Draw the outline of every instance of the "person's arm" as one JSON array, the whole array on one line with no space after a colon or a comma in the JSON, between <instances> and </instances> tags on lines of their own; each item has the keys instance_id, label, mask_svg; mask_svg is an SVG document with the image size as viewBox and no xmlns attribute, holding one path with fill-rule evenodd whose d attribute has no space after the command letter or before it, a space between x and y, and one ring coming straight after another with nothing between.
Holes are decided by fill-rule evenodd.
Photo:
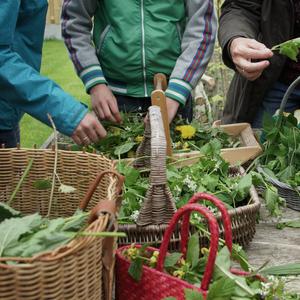
<instances>
[{"instance_id":1,"label":"person's arm","mask_svg":"<svg viewBox=\"0 0 300 300\"><path fill-rule=\"evenodd\" d=\"M97 8L97 0L64 0L62 11L62 34L66 46L69 52L72 61L78 75L84 83L87 93L91 94L92 107L96 114L102 119L108 119L114 122L121 122L121 117L118 108L116 99L108 86L102 71L99 61L97 57L95 48L93 45L91 33L93 26L93 18Z\"/></svg>"},{"instance_id":2,"label":"person's arm","mask_svg":"<svg viewBox=\"0 0 300 300\"><path fill-rule=\"evenodd\" d=\"M46 114L50 114L59 131L70 136L76 136L78 128L81 136L83 131L84 134L93 137L95 133L93 128L90 127L91 119L89 115L87 116L88 111L87 107L62 90L59 86L52 81L40 75L39 72L25 62L13 49L12 45L20 4L20 0L10 1L12 0L2 0L0 7L0 82L1 98L8 102L12 105L36 118L46 124L51 125ZM95 124L93 123L97 128L99 137L106 133L99 129L100 124Z\"/></svg>"},{"instance_id":3,"label":"person's arm","mask_svg":"<svg viewBox=\"0 0 300 300\"><path fill-rule=\"evenodd\" d=\"M213 0L209 0L205 1L201 0L186 0L187 18L187 24L183 35L181 47L182 48L182 52L177 61L170 78L168 87L166 91L166 95L168 99L169 118L172 119L171 113L176 113L177 109L172 109L173 105L178 106L179 103L184 105L192 90L196 85L203 74L207 66L214 49L214 45L217 25L217 22L215 13Z\"/></svg>"}]
</instances>

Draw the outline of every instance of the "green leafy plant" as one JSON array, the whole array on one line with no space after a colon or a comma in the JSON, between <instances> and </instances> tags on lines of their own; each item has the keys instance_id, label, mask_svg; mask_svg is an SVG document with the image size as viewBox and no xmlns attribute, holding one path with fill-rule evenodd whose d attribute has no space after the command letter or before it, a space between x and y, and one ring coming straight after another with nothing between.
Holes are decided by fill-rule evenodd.
<instances>
[{"instance_id":1,"label":"green leafy plant","mask_svg":"<svg viewBox=\"0 0 300 300\"><path fill-rule=\"evenodd\" d=\"M143 117L139 114L122 114L123 120L122 124L117 124L105 121L103 124L107 130L107 137L98 143L88 147L91 152L94 148L96 151L115 159L131 157L134 157L137 148L143 139L144 129ZM240 143L238 138L230 136L221 129L212 127L211 124L201 124L198 122L187 124L185 120L178 118L172 122L170 130L173 143L173 149L175 153L185 152L197 150L211 140L216 140L220 142L223 148L239 147Z\"/></svg>"},{"instance_id":2,"label":"green leafy plant","mask_svg":"<svg viewBox=\"0 0 300 300\"><path fill-rule=\"evenodd\" d=\"M207 300L235 300L239 299L248 300L269 299L267 300L282 299L299 299L299 295L286 292L284 288L285 287L284 280L273 276L274 275L284 276L291 275L300 274L299 264L288 265L265 268L263 267L261 272L264 276L273 275L267 278L268 282L264 282L259 279L258 274L250 265L250 270L249 275L244 277L235 275L230 271L232 263L230 253L228 247L220 246L215 265L212 281L208 291ZM198 233L194 233L189 239L186 259L183 258L181 253L174 252L166 256L164 264L164 272L187 282L195 286L195 289L184 289L185 297L186 300L203 299L202 295L196 288L200 286L207 260L209 250L205 248L200 249ZM133 243L129 248L125 249L122 254L131 262L128 273L135 281L139 282L143 275L143 266L154 268L156 267L159 251L145 245L137 248ZM177 300L176 295L170 296L162 300Z\"/></svg>"},{"instance_id":3,"label":"green leafy plant","mask_svg":"<svg viewBox=\"0 0 300 300\"><path fill-rule=\"evenodd\" d=\"M244 176L241 175L238 168L231 168L227 162L220 156L221 142L217 140L212 140L200 149L204 156L200 157L198 162L181 168L177 168L176 163L170 162L167 166L167 180L177 207L178 208L186 204L192 195L197 192L208 192L215 195L225 203L228 208L232 208L247 204L250 188L252 184L252 174L248 174ZM119 162L117 166L119 172L126 177L124 188L124 196L119 218L119 221L123 223L132 223L136 221L139 213L140 208L145 198L149 185L149 180L146 174L145 170L137 170L123 162ZM188 160L189 158L180 161Z\"/></svg>"},{"instance_id":4,"label":"green leafy plant","mask_svg":"<svg viewBox=\"0 0 300 300\"><path fill-rule=\"evenodd\" d=\"M299 53L300 43L300 38L294 38L296 39L289 40L277 45L272 47L271 50L274 51L279 51L279 53L286 56L295 61L297 61L297 57Z\"/></svg>"}]
</instances>

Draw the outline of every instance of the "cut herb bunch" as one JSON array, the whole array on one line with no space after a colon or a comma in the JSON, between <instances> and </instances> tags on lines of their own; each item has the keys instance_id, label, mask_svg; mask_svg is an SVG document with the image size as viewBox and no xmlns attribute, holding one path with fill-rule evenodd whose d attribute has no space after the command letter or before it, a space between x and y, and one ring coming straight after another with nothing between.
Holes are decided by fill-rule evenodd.
<instances>
[{"instance_id":1,"label":"cut herb bunch","mask_svg":"<svg viewBox=\"0 0 300 300\"><path fill-rule=\"evenodd\" d=\"M212 280L208 291L207 300L216 300L220 299L225 300L257 300L261 299L270 300L278 299L291 300L295 300L300 299L300 295L289 293L285 290L285 280L272 275L286 276L300 274L300 264L272 267L268 268L264 266L257 271L251 268L248 276L242 277L231 273L232 257L226 246L220 246L216 261ZM200 286L205 267L207 263L209 249L205 248L200 249L198 233L194 233L189 239L186 258L184 259L181 253L174 252L166 256L164 264L164 272L187 282L195 286L195 289L185 289L185 300L204 299L202 295L196 288ZM133 244L122 253L127 260L131 262L128 273L135 281L139 282L143 275L143 267L155 268L159 254L159 250L144 245L138 248ZM176 294L168 297L162 300L176 300ZM267 282L260 281L263 275L267 280ZM248 261L245 257L243 261ZM261 276L257 276L259 272Z\"/></svg>"},{"instance_id":2,"label":"cut herb bunch","mask_svg":"<svg viewBox=\"0 0 300 300\"><path fill-rule=\"evenodd\" d=\"M107 130L107 137L97 144L88 147L112 158L121 158L134 157L137 148L143 139L144 129L143 116L140 114L123 114L123 123L119 125L114 123L104 122L103 124ZM170 130L173 143L173 148L174 152L185 152L197 150L209 141L216 140L222 144L222 148L238 147L240 143L239 139L235 137L231 137L220 128L214 128L208 124L200 124L196 122L188 124L183 120L178 118L172 122Z\"/></svg>"},{"instance_id":3,"label":"cut herb bunch","mask_svg":"<svg viewBox=\"0 0 300 300\"><path fill-rule=\"evenodd\" d=\"M0 225L0 257L18 257L25 258L32 257L38 254L56 249L66 244L78 236L95 236L99 237L114 236L120 236L124 237L125 235L121 233L111 232L88 232L84 231L87 223L88 212L84 212L79 209L71 216L67 218L58 218L54 219L44 218L37 213L25 216L22 216L21 212L19 212L11 208L7 205L2 205L0 213L1 220Z\"/></svg>"}]
</instances>

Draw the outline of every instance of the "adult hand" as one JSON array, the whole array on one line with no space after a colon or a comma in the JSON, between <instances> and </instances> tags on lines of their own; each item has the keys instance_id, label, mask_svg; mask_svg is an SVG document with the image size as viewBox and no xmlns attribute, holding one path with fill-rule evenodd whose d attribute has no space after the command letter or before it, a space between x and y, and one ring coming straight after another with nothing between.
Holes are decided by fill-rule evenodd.
<instances>
[{"instance_id":1,"label":"adult hand","mask_svg":"<svg viewBox=\"0 0 300 300\"><path fill-rule=\"evenodd\" d=\"M273 52L269 49L263 44L253 39L238 37L233 39L230 45L230 54L238 72L248 80L252 81L258 78L262 73L264 69L268 67L270 63L267 59L273 56Z\"/></svg>"},{"instance_id":2,"label":"adult hand","mask_svg":"<svg viewBox=\"0 0 300 300\"><path fill-rule=\"evenodd\" d=\"M103 84L100 84L93 87L90 92L91 96L91 99L92 107L96 114L101 120L105 119L118 123L122 122L122 119L118 109L117 101L115 97L107 85Z\"/></svg>"},{"instance_id":3,"label":"adult hand","mask_svg":"<svg viewBox=\"0 0 300 300\"><path fill-rule=\"evenodd\" d=\"M106 131L99 121L96 116L91 113L87 113L83 119L81 121L71 136L75 143L79 144L80 145L89 145L92 141L93 143L98 142L98 141L106 136Z\"/></svg>"}]
</instances>

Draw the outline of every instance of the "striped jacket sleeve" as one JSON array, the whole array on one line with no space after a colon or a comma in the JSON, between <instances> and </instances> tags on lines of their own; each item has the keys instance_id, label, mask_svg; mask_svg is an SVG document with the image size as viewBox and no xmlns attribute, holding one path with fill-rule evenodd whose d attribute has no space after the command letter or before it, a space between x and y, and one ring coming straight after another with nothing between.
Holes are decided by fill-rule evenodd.
<instances>
[{"instance_id":1,"label":"striped jacket sleeve","mask_svg":"<svg viewBox=\"0 0 300 300\"><path fill-rule=\"evenodd\" d=\"M66 46L77 73L83 82L87 92L94 86L100 83L107 83L105 79L98 59L96 55L96 51L92 41L91 33L93 25L93 19L97 6L97 0L64 0L62 11L62 34Z\"/></svg>"},{"instance_id":2,"label":"striped jacket sleeve","mask_svg":"<svg viewBox=\"0 0 300 300\"><path fill-rule=\"evenodd\" d=\"M213 0L186 0L187 18L187 24L183 35L181 47L182 48L182 52L177 61L170 77L169 84L166 92L166 96L184 105L192 90L196 85L198 81L204 73L214 49L214 43L216 38L217 22L215 13Z\"/></svg>"}]
</instances>

